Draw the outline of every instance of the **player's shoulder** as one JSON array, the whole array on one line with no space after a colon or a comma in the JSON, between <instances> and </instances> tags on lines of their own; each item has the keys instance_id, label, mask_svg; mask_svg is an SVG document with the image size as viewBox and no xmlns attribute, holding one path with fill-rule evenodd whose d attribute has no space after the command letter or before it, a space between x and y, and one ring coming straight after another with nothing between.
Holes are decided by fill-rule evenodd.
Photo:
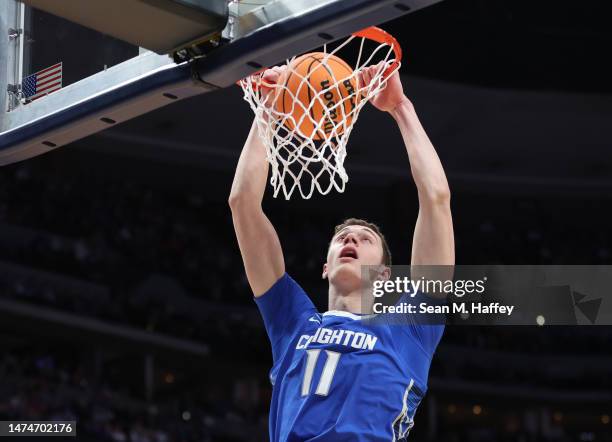
<instances>
[{"instance_id":1,"label":"player's shoulder","mask_svg":"<svg viewBox=\"0 0 612 442\"><path fill-rule=\"evenodd\" d=\"M309 326L313 326L317 327L322 325L323 323L323 315L317 311L312 311L303 316L303 321L309 325Z\"/></svg>"},{"instance_id":2,"label":"player's shoulder","mask_svg":"<svg viewBox=\"0 0 612 442\"><path fill-rule=\"evenodd\" d=\"M317 312L316 308L309 297L301 286L286 272L274 283L274 285L260 296L254 299L264 318L264 321L283 324L277 328L282 329L283 333L294 329L295 322L311 315Z\"/></svg>"},{"instance_id":3,"label":"player's shoulder","mask_svg":"<svg viewBox=\"0 0 612 442\"><path fill-rule=\"evenodd\" d=\"M298 293L307 296L303 288L286 272L285 272L263 293L261 295L254 297L258 300L262 300L266 298L271 298L288 293Z\"/></svg>"}]
</instances>

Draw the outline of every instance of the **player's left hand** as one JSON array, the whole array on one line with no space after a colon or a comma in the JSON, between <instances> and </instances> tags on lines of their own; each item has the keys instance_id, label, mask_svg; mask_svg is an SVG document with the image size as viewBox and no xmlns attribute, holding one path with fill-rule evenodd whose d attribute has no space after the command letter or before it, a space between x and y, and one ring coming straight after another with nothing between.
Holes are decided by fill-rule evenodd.
<instances>
[{"instance_id":1,"label":"player's left hand","mask_svg":"<svg viewBox=\"0 0 612 442\"><path fill-rule=\"evenodd\" d=\"M274 66L264 71L261 77L261 91L264 107L268 108L272 106L275 99L281 90L277 85L281 79L281 78L286 72L287 68L286 64L281 66Z\"/></svg>"},{"instance_id":2,"label":"player's left hand","mask_svg":"<svg viewBox=\"0 0 612 442\"><path fill-rule=\"evenodd\" d=\"M378 109L382 111L389 112L393 111L401 102L408 100L404 93L398 70L396 71L387 79L386 86L380 92L370 99L370 103ZM376 73L382 69L386 69L386 63L382 62L378 64L364 68L358 76L360 88L374 87L376 85L372 83L372 79L376 77Z\"/></svg>"}]
</instances>

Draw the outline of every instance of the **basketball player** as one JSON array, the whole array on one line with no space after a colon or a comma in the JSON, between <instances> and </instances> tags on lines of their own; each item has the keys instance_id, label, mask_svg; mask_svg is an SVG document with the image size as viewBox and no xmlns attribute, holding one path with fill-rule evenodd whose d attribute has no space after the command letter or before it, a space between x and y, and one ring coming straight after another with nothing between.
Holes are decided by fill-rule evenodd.
<instances>
[{"instance_id":1,"label":"basketball player","mask_svg":"<svg viewBox=\"0 0 612 442\"><path fill-rule=\"evenodd\" d=\"M265 149L254 123L239 159L229 199L235 230L249 283L262 316L272 346L273 362L270 377L273 387L269 424L270 440L276 442L318 441L345 442L406 441L417 408L426 391L430 362L443 332L444 325L366 325L361 315L361 265L382 265L381 278L388 278L391 256L384 237L376 225L357 219L349 219L335 229L321 274L329 283L327 312L319 313L303 289L286 273L281 246L274 228L261 208L268 172ZM454 242L449 189L443 168L433 146L420 123L411 102L404 94L398 72L389 77L387 86L370 101L374 107L391 115L396 121L403 136L413 178L418 190L419 211L414 230L411 265L454 265ZM282 69L274 68L265 73L266 80L274 84ZM368 85L376 66L363 72L360 81Z\"/></svg>"}]
</instances>

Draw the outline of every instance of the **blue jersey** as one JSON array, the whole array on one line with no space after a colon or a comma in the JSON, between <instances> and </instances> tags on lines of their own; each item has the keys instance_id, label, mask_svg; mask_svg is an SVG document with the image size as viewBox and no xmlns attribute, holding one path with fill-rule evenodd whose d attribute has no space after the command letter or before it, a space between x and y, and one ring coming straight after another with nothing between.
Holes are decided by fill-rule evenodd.
<instances>
[{"instance_id":1,"label":"blue jersey","mask_svg":"<svg viewBox=\"0 0 612 442\"><path fill-rule=\"evenodd\" d=\"M444 325L419 325L409 324L401 326L364 321L362 316L342 311L330 311L320 314L304 291L289 275L285 274L263 295L255 299L264 321L266 330L272 345L273 365L269 376L273 387L269 424L270 440L276 442L318 441L349 442L401 441L406 439L417 408L427 389L427 379L431 359L443 332Z\"/></svg>"}]
</instances>

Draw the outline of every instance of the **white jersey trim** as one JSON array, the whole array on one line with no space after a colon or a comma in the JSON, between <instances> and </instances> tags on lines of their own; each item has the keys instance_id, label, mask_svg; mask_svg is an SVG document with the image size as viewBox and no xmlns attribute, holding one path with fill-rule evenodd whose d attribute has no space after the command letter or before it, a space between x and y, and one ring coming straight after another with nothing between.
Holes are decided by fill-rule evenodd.
<instances>
[{"instance_id":1,"label":"white jersey trim","mask_svg":"<svg viewBox=\"0 0 612 442\"><path fill-rule=\"evenodd\" d=\"M334 310L323 312L323 316L336 316L347 317L355 320L359 320L367 318L371 318L377 316L376 314L362 315L355 314L350 312Z\"/></svg>"},{"instance_id":2,"label":"white jersey trim","mask_svg":"<svg viewBox=\"0 0 612 442\"><path fill-rule=\"evenodd\" d=\"M408 396L414 384L414 379L411 379L409 384L407 387L403 396L403 401L401 413L396 418L391 425L391 428L393 436L392 442L406 441L408 434L414 425L414 421L412 417L409 416L408 409Z\"/></svg>"}]
</instances>

